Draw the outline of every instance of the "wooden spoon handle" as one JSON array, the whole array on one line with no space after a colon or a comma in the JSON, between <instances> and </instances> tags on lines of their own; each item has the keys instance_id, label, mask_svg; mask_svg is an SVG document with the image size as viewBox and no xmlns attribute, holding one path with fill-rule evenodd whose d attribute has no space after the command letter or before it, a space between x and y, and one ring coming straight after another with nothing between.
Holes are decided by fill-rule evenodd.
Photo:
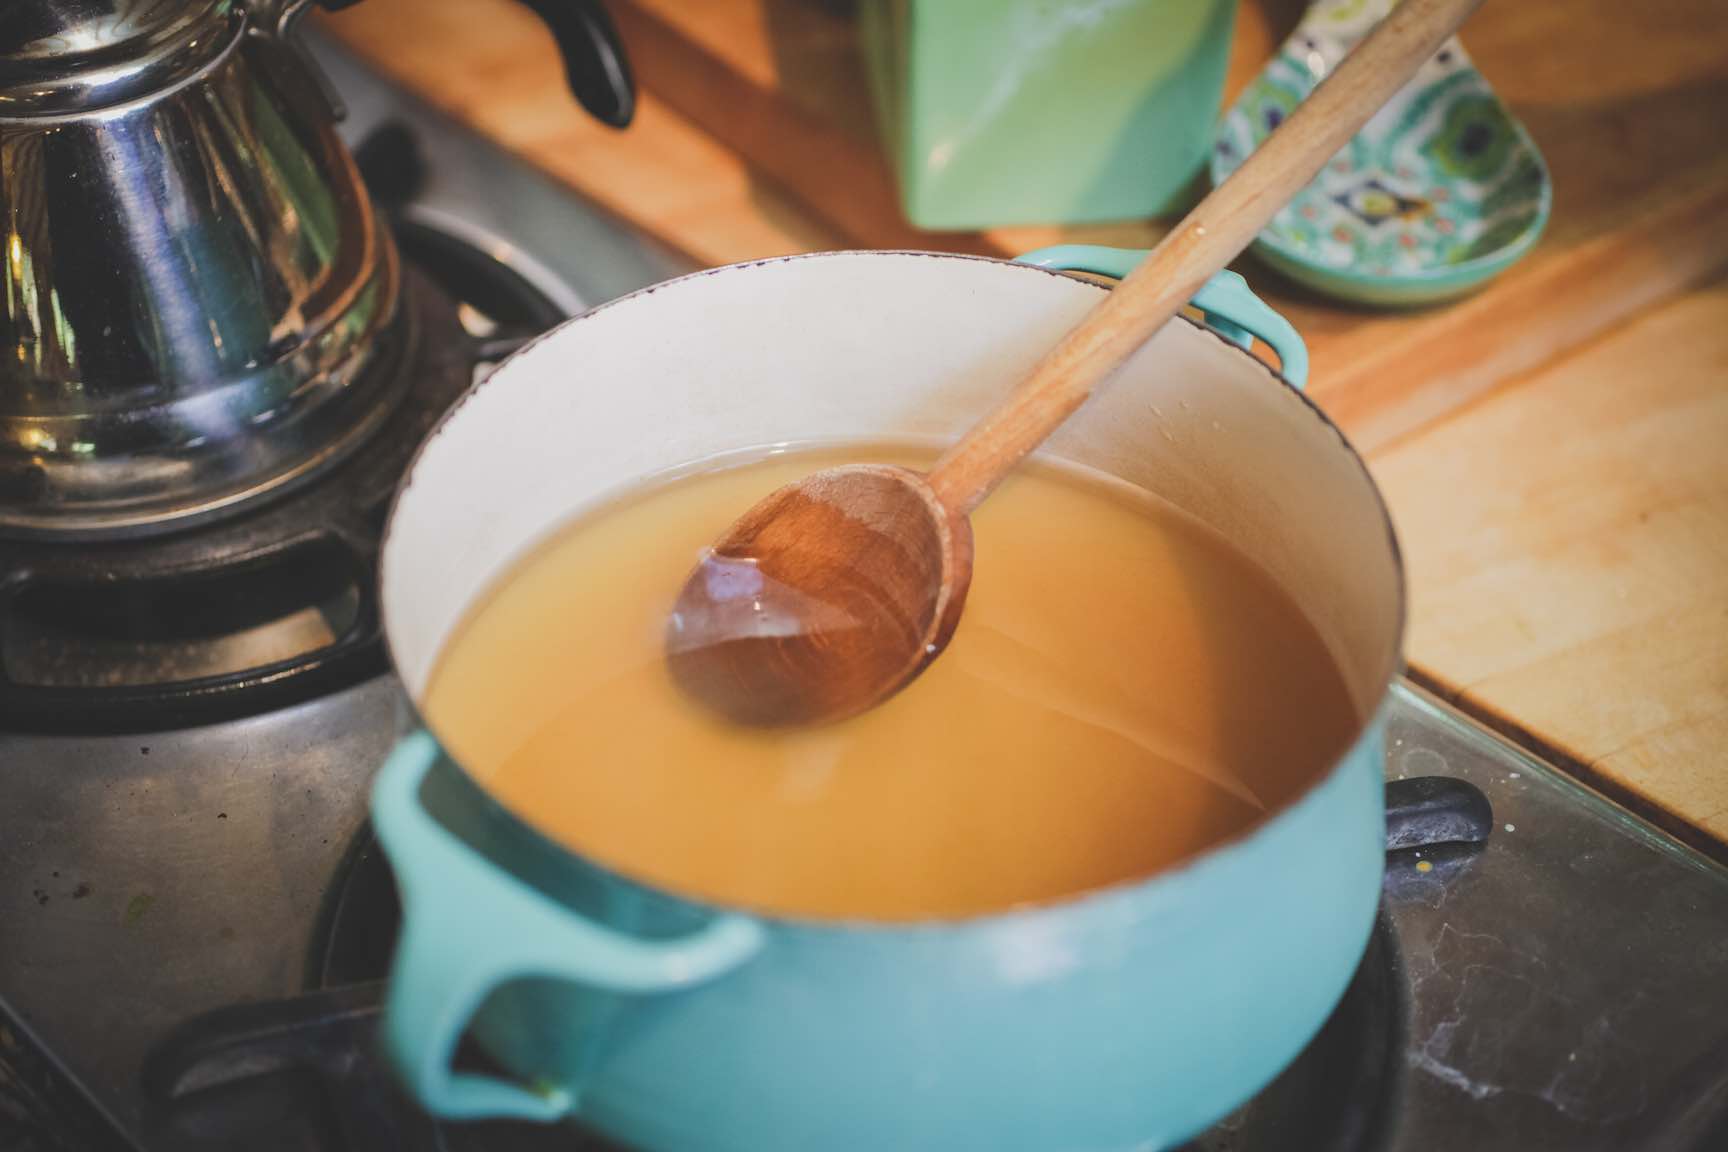
<instances>
[{"instance_id":1,"label":"wooden spoon handle","mask_svg":"<svg viewBox=\"0 0 1728 1152\"><path fill-rule=\"evenodd\" d=\"M1420 67L1483 0L1404 0L1228 179L1208 195L1147 257L1037 364L1026 379L937 462L927 479L941 503L956 514L968 514L1024 456L1036 448L1090 396L1094 389L1179 311L1209 277L1221 270Z\"/></svg>"}]
</instances>

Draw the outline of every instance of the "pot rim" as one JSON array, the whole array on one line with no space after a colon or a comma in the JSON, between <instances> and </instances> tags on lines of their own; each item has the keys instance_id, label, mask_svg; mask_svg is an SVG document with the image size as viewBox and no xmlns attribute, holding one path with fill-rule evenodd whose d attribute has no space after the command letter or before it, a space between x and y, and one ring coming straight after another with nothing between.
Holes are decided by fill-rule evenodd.
<instances>
[{"instance_id":1,"label":"pot rim","mask_svg":"<svg viewBox=\"0 0 1728 1152\"><path fill-rule=\"evenodd\" d=\"M806 931L915 935L956 929L1005 925L1129 898L1171 883L1269 832L1306 804L1371 742L1382 725L1392 689L1404 670L1403 646L1408 624L1408 583L1402 552L1390 512L1366 462L1335 422L1310 398L1265 361L1230 342L1212 328L1179 313L1176 318L1211 337L1230 353L1247 357L1329 431L1367 483L1381 520L1395 581L1394 618L1382 687L1359 721L1354 738L1327 766L1284 802L1236 832L1167 867L1050 899L965 915L904 920L796 915L688 895L637 877L557 841L499 800L473 772L450 753L415 698L404 693L418 727L430 733L446 760L493 809L543 846L661 899L710 913L742 915L769 925ZM776 256L711 267L643 287L567 319L516 349L483 379L469 386L425 434L392 494L379 546L378 580L384 589L398 512L418 472L424 453L471 400L496 381L510 364L555 335L602 312L680 283L733 271L798 260L891 256L976 261L1077 282L1104 293L1112 287L1050 268L980 255L901 249L846 249ZM385 648L395 669L389 602L380 598Z\"/></svg>"}]
</instances>

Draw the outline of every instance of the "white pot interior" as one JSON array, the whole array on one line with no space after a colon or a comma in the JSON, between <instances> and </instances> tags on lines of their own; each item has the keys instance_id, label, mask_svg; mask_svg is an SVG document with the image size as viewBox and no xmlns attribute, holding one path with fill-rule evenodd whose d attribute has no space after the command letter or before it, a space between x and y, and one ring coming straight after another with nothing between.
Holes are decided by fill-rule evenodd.
<instances>
[{"instance_id":1,"label":"white pot interior","mask_svg":"<svg viewBox=\"0 0 1728 1152\"><path fill-rule=\"evenodd\" d=\"M412 697L420 700L439 651L469 608L516 560L573 517L652 476L719 453L783 442L956 437L1098 300L1099 287L1034 268L967 257L864 252L823 254L721 268L657 286L570 321L509 361L437 428L412 469L391 519L382 560L384 616L392 657ZM1360 712L1369 713L1397 670L1402 591L1396 549L1382 504L1363 467L1335 429L1256 360L1190 323L1172 323L1048 444L1046 452L1106 471L1158 493L1223 531L1294 593L1340 660Z\"/></svg>"}]
</instances>

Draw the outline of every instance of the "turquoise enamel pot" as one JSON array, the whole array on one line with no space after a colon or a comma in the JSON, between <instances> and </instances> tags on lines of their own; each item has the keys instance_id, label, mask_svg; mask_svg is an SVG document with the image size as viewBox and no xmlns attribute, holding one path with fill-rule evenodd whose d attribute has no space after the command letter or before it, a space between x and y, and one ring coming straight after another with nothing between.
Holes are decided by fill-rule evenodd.
<instances>
[{"instance_id":1,"label":"turquoise enamel pot","mask_svg":"<svg viewBox=\"0 0 1728 1152\"><path fill-rule=\"evenodd\" d=\"M1292 330L1228 277L1196 298L1205 319L1170 324L1049 444L1048 451L1142 484L1219 527L1293 592L1333 650L1364 720L1353 744L1296 799L1241 836L1162 874L1055 903L959 921L888 924L795 920L691 901L609 872L541 836L530 812L508 812L424 730L407 737L377 777L372 817L400 883L405 921L389 984L384 1044L407 1089L435 1116L574 1122L641 1149L729 1152L826 1149L1159 1150L1200 1131L1257 1092L1309 1041L1345 989L1371 933L1383 865L1382 703L1401 662L1402 582L1394 537L1374 484L1342 436L1299 391L1306 362ZM393 510L381 564L386 628L402 682L418 701L439 651L468 608L511 563L573 516L667 469L725 451L776 443L953 437L1108 289L1052 267L1118 272L1136 255L1064 248L1018 263L917 253L833 253L725 267L658 286L570 321L513 358L450 415L423 447ZM454 1070L453 1054L466 1034L491 1058L489 1071ZM1282 377L1241 347L1252 332L1278 352Z\"/></svg>"}]
</instances>

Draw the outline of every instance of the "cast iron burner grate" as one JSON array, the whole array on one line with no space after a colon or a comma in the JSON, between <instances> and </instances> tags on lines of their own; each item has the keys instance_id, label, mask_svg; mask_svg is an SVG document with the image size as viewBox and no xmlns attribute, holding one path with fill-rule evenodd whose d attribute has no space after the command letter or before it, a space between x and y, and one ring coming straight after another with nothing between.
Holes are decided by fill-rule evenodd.
<instances>
[{"instance_id":1,"label":"cast iron burner grate","mask_svg":"<svg viewBox=\"0 0 1728 1152\"><path fill-rule=\"evenodd\" d=\"M148 1097L161 1103L162 1143L189 1152L421 1152L619 1152L616 1146L574 1128L505 1123L435 1124L410 1103L384 1067L375 1036L385 976L401 922L392 870L368 832L361 833L332 894L312 963L315 990L295 999L223 1009L191 1022L155 1052L145 1072ZM1298 1149L1308 1152L1367 1152L1384 1147L1396 1106L1405 1035L1405 979L1390 921L1384 912L1378 919L1366 952L1340 1004L1309 1046L1277 1080L1242 1109L1186 1147L1182 1152L1251 1152ZM483 1063L477 1052L461 1057Z\"/></svg>"},{"instance_id":2,"label":"cast iron burner grate","mask_svg":"<svg viewBox=\"0 0 1728 1152\"><path fill-rule=\"evenodd\" d=\"M396 231L405 266L401 347L391 370L404 375L400 399L382 428L321 478L271 503L171 535L101 543L0 541L0 730L84 733L161 730L236 718L333 692L385 671L375 577L380 532L390 497L419 442L473 379L476 368L563 319L563 309L521 275L465 241L415 221L397 220Z\"/></svg>"}]
</instances>

